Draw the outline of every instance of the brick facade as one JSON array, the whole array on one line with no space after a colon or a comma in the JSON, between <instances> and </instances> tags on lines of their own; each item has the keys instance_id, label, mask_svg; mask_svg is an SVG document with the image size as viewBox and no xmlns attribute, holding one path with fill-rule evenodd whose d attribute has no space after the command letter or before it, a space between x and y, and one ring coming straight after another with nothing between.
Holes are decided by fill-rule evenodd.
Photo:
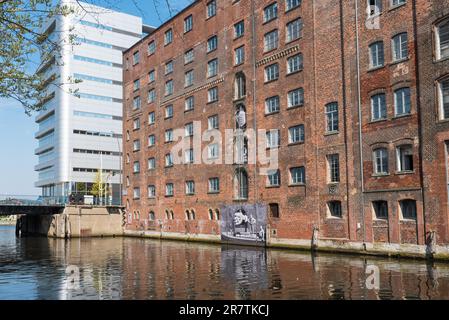
<instances>
[{"instance_id":1,"label":"brick facade","mask_svg":"<svg viewBox=\"0 0 449 320\"><path fill-rule=\"evenodd\" d=\"M238 203L276 204L279 209L279 218L269 209L268 226L269 238L311 240L314 228L318 228L321 239L375 243L425 244L429 232L435 231L439 245L448 243L447 157L445 142L449 139L448 121L439 121L436 83L449 73L448 60L435 62L435 24L449 15L449 1L400 1L394 7L391 0L383 0L381 13L368 18L365 0L353 1L320 0L314 1L234 1L216 0L216 15L207 18L208 6L214 1L196 1L125 53L124 158L124 202L127 207L127 229L214 235L220 235L220 208ZM195 134L201 134L208 128L208 118L217 114L221 134L236 127L235 113L243 106L246 111L246 131L280 129L279 162L280 184L267 187L267 177L262 174L262 164L178 164L166 167L165 156L177 142L165 142L166 129L184 129L186 124L200 122L201 130L195 126ZM243 200L237 197L235 174L243 169L248 178L248 198ZM383 62L373 66L371 49L375 43L383 43ZM272 50L265 48L264 37L274 30L278 31L278 46ZM303 125L305 141L290 141L289 128ZM305 183L293 183L290 169L305 167ZM300 18L301 31L299 38L289 39L287 27ZM236 97L236 77L244 74L246 95ZM279 77L271 82L266 79L266 67L278 64ZM288 95L299 88L304 96L299 105L291 106ZM265 9L277 2L277 18L264 22ZM338 179L331 181L331 155L338 155ZM266 113L266 100L278 96L279 109ZM208 63L218 58L218 74L207 77ZM303 65L289 73L289 61L300 54ZM234 49L244 47L244 62L236 66ZM339 124L331 130L329 119L336 105ZM209 191L210 178L219 178L220 192ZM208 102L208 90L218 88L218 101ZM244 20L244 35L235 37L235 25ZM195 181L195 194L186 195L186 181ZM193 85L185 87L186 72L194 71ZM208 53L208 40L217 36L217 48ZM194 97L194 110L185 111L185 104L188 97ZM167 81L173 81L174 92L166 96L165 89ZM165 196L166 183L174 184L173 196ZM194 61L185 63L185 52L193 49ZM185 32L185 21L191 15L193 23L192 30ZM155 89L155 102L147 103L148 91ZM172 43L164 45L167 30L172 30ZM156 168L148 171L148 158L155 158ZM155 187L156 197L148 197L147 190L150 185ZM173 117L166 118L165 108L173 105ZM139 96L142 102L140 108L133 108L133 100ZM174 70L165 75L166 63L172 61ZM155 146L148 147L149 135L155 135ZM154 53L148 54L149 42L157 45ZM301 4L286 12L287 2ZM135 161L140 163L140 172L132 173ZM140 140L140 150L133 151L134 140ZM155 112L155 124L149 124L150 112ZM150 83L148 73L155 70L155 81ZM140 55L139 64L132 63L136 52ZM200 150L207 150L208 141L202 141ZM135 119L140 119L140 128L134 129ZM133 197L135 187L140 189L140 196ZM385 158L376 158L375 153L380 150ZM141 86L134 87L138 78Z\"/></svg>"}]
</instances>

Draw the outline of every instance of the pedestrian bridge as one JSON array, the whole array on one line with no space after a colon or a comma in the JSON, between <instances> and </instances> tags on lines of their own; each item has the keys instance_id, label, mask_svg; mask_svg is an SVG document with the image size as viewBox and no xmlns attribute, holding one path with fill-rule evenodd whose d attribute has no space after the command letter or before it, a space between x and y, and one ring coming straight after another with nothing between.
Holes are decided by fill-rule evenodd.
<instances>
[{"instance_id":1,"label":"pedestrian bridge","mask_svg":"<svg viewBox=\"0 0 449 320\"><path fill-rule=\"evenodd\" d=\"M66 197L45 197L39 196L17 195L0 195L0 215L6 216L13 215L48 215L57 214L62 212L67 202Z\"/></svg>"}]
</instances>

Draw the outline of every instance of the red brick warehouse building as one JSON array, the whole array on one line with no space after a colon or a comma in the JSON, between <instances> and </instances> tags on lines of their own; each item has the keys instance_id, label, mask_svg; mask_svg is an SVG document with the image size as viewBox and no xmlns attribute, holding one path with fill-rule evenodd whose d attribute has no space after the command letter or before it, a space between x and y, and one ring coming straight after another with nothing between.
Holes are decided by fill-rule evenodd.
<instances>
[{"instance_id":1,"label":"red brick warehouse building","mask_svg":"<svg viewBox=\"0 0 449 320\"><path fill-rule=\"evenodd\" d=\"M219 241L225 213L234 208L261 205L255 211L266 215L266 241L271 246L310 247L312 238L317 248L393 253L425 254L429 248L439 254L446 254L449 240L448 223L447 153L449 105L448 63L449 49L449 1L377 0L342 1L330 0L216 1L196 1L161 26L125 53L124 155L124 184L128 234ZM278 167L263 174L268 166L260 162L260 154L269 154L274 150L278 151ZM222 136L221 143L206 136L218 131ZM174 154L179 141L185 143L182 153ZM226 136L228 129L239 129L240 135ZM256 144L258 155L250 152ZM228 150L234 151L229 163Z\"/></svg>"}]
</instances>

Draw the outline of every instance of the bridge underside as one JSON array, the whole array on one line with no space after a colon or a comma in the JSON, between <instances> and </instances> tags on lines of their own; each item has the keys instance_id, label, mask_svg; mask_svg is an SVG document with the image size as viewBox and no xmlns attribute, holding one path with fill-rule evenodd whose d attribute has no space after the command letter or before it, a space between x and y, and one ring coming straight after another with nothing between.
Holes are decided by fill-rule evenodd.
<instances>
[{"instance_id":1,"label":"bridge underside","mask_svg":"<svg viewBox=\"0 0 449 320\"><path fill-rule=\"evenodd\" d=\"M11 215L48 215L59 214L63 212L65 206L28 206L6 205L0 205L0 215L6 216Z\"/></svg>"}]
</instances>

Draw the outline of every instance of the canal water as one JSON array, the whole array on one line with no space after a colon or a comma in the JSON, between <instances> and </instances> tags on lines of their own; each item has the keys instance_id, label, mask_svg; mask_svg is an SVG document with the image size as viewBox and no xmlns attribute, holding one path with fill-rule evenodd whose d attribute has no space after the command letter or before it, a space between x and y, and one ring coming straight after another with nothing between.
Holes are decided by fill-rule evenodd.
<instances>
[{"instance_id":1,"label":"canal water","mask_svg":"<svg viewBox=\"0 0 449 320\"><path fill-rule=\"evenodd\" d=\"M314 255L304 252L235 247L129 238L74 240L69 241L40 238L28 238L16 239L14 227L0 226L0 299L140 299L300 299L449 299L449 264L439 263L429 264L422 261L371 258L352 256L320 254Z\"/></svg>"}]
</instances>

